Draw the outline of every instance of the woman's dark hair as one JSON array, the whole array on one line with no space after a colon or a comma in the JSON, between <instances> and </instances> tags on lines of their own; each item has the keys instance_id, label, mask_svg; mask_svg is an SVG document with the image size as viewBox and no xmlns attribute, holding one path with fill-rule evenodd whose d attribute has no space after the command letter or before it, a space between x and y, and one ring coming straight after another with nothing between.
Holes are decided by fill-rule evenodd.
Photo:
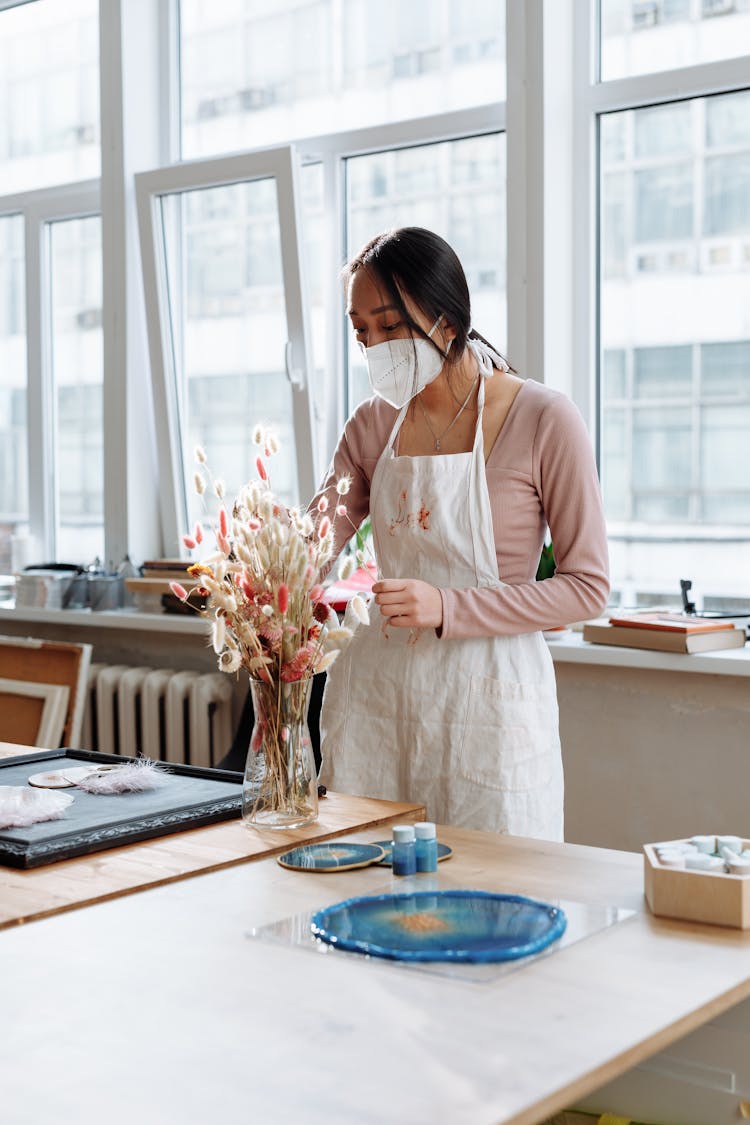
<instances>
[{"instance_id":1,"label":"woman's dark hair","mask_svg":"<svg viewBox=\"0 0 750 1125\"><path fill-rule=\"evenodd\" d=\"M387 231L370 240L344 267L341 275L346 284L357 271L363 269L371 273L414 334L429 340L442 355L441 349L413 319L406 308L404 297L408 297L432 323L442 315L457 333L447 359L454 363L461 359L469 337L488 343L471 325L470 295L464 270L456 253L446 241L434 232L418 227L405 227Z\"/></svg>"}]
</instances>

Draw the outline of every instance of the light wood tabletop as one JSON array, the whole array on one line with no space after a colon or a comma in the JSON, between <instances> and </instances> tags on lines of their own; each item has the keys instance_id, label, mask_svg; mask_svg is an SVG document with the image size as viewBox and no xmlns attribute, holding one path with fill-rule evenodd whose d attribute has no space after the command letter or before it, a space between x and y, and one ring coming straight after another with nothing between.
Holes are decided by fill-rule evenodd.
<instances>
[{"instance_id":1,"label":"light wood tabletop","mask_svg":"<svg viewBox=\"0 0 750 1125\"><path fill-rule=\"evenodd\" d=\"M425 807L414 804L382 801L330 792L319 801L319 820L308 827L286 831L250 829L237 819L168 835L26 870L0 865L0 929L34 920L198 874L278 854L304 842L320 841L372 826L379 826L380 833L389 836L391 823L424 820ZM0 742L0 760L35 752L33 748Z\"/></svg>"},{"instance_id":2,"label":"light wood tabletop","mask_svg":"<svg viewBox=\"0 0 750 1125\"><path fill-rule=\"evenodd\" d=\"M311 911L356 895L425 886L397 879L380 867L329 875L288 871L269 857L0 933L0 1007L10 1034L0 1056L4 1116L15 1124L34 1120L23 1112L33 1082L36 1099L49 1096L57 1125L106 1120L111 1125L157 1120L160 1125L246 1124L373 1125L535 1125L750 995L750 933L659 919L648 914L642 896L642 859L639 855L442 828L438 837L453 847L455 856L438 867L437 888L477 888L637 911L624 921L486 980L410 967L333 950L323 954L304 941ZM385 836L376 826L346 837L370 842ZM124 1060L132 1060L131 1080L124 1080ZM278 922L275 942L262 929Z\"/></svg>"}]
</instances>

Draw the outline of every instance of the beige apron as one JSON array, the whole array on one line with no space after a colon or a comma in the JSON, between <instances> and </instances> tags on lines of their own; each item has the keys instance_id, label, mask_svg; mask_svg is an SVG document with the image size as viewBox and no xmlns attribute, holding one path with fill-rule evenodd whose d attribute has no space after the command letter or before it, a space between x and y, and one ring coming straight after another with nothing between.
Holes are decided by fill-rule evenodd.
<instances>
[{"instance_id":1,"label":"beige apron","mask_svg":"<svg viewBox=\"0 0 750 1125\"><path fill-rule=\"evenodd\" d=\"M337 791L426 804L429 819L436 822L561 841L563 824L563 783L554 670L542 633L462 639L439 639L431 628L417 632L388 626L374 602L369 606L370 626L360 626L351 644L329 671L321 717L323 781ZM413 457L394 455L394 443L408 407L402 408L373 475L370 503L375 549L381 578L417 578L441 588L500 587L484 458L482 427L484 379L480 380L478 419L473 450L466 454Z\"/></svg>"}]
</instances>

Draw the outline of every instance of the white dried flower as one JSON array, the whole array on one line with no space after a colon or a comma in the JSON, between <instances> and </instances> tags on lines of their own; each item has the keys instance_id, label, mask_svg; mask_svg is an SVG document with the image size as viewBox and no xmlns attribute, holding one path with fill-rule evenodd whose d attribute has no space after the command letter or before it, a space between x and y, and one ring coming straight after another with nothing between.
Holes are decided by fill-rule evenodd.
<instances>
[{"instance_id":1,"label":"white dried flower","mask_svg":"<svg viewBox=\"0 0 750 1125\"><path fill-rule=\"evenodd\" d=\"M198 463L203 464L207 463L207 457L205 452L202 447L199 445L195 447L194 453L195 459Z\"/></svg>"},{"instance_id":2,"label":"white dried flower","mask_svg":"<svg viewBox=\"0 0 750 1125\"><path fill-rule=\"evenodd\" d=\"M241 667L242 661L240 652L236 649L227 648L219 655L218 664L219 670L226 673L232 673L237 671Z\"/></svg>"},{"instance_id":3,"label":"white dried flower","mask_svg":"<svg viewBox=\"0 0 750 1125\"><path fill-rule=\"evenodd\" d=\"M212 646L216 654L220 654L224 647L226 631L226 624L224 616L217 616L214 620L212 628Z\"/></svg>"},{"instance_id":4,"label":"white dried flower","mask_svg":"<svg viewBox=\"0 0 750 1125\"><path fill-rule=\"evenodd\" d=\"M352 482L351 476L347 474L338 479L336 485L336 491L339 496L346 495L350 490Z\"/></svg>"},{"instance_id":5,"label":"white dried flower","mask_svg":"<svg viewBox=\"0 0 750 1125\"><path fill-rule=\"evenodd\" d=\"M205 492L206 484L205 480L200 472L196 472L193 479L195 492L199 495L201 495Z\"/></svg>"},{"instance_id":6,"label":"white dried flower","mask_svg":"<svg viewBox=\"0 0 750 1125\"><path fill-rule=\"evenodd\" d=\"M269 431L266 435L266 441L265 443L270 455L278 453L279 449L279 443L276 435Z\"/></svg>"},{"instance_id":7,"label":"white dried flower","mask_svg":"<svg viewBox=\"0 0 750 1125\"><path fill-rule=\"evenodd\" d=\"M264 616L268 617L272 617L274 613L274 608L269 604L267 604L262 607L261 611Z\"/></svg>"},{"instance_id":8,"label":"white dried flower","mask_svg":"<svg viewBox=\"0 0 750 1125\"><path fill-rule=\"evenodd\" d=\"M339 649L347 646L351 640L353 636L352 630L344 626L331 629L327 634L324 642L326 651L335 648Z\"/></svg>"},{"instance_id":9,"label":"white dried flower","mask_svg":"<svg viewBox=\"0 0 750 1125\"><path fill-rule=\"evenodd\" d=\"M353 556L348 555L342 558L339 568L339 578L344 581L348 580L354 572L355 568L355 562Z\"/></svg>"},{"instance_id":10,"label":"white dried flower","mask_svg":"<svg viewBox=\"0 0 750 1125\"><path fill-rule=\"evenodd\" d=\"M365 553L361 550L356 550L356 557L357 561L361 564L365 564Z\"/></svg>"},{"instance_id":11,"label":"white dried flower","mask_svg":"<svg viewBox=\"0 0 750 1125\"><path fill-rule=\"evenodd\" d=\"M225 485L222 479L217 479L214 483L214 491L216 495L219 499L223 499L225 494Z\"/></svg>"},{"instance_id":12,"label":"white dried flower","mask_svg":"<svg viewBox=\"0 0 750 1125\"><path fill-rule=\"evenodd\" d=\"M252 430L252 443L259 446L264 444L265 435L263 427L257 423Z\"/></svg>"},{"instance_id":13,"label":"white dried flower","mask_svg":"<svg viewBox=\"0 0 750 1125\"><path fill-rule=\"evenodd\" d=\"M314 670L317 673L325 671L329 668L338 657L340 650L336 649L323 654L321 658L316 663Z\"/></svg>"},{"instance_id":14,"label":"white dried flower","mask_svg":"<svg viewBox=\"0 0 750 1125\"><path fill-rule=\"evenodd\" d=\"M361 596L357 594L349 601L349 607L360 623L365 624L369 624L369 615L367 607Z\"/></svg>"}]
</instances>

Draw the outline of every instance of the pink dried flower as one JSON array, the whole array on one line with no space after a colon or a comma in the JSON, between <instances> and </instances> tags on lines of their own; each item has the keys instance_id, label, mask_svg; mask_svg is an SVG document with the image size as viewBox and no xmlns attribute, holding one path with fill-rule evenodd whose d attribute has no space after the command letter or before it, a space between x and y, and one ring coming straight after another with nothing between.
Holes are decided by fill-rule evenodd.
<instances>
[{"instance_id":1,"label":"pink dried flower","mask_svg":"<svg viewBox=\"0 0 750 1125\"><path fill-rule=\"evenodd\" d=\"M324 516L318 527L318 536L320 540L326 537L330 530L331 524L330 520L328 516Z\"/></svg>"},{"instance_id":2,"label":"pink dried flower","mask_svg":"<svg viewBox=\"0 0 750 1125\"><path fill-rule=\"evenodd\" d=\"M342 518L346 516L348 511L347 506L343 504L336 505L335 513L336 517Z\"/></svg>"},{"instance_id":3,"label":"pink dried flower","mask_svg":"<svg viewBox=\"0 0 750 1125\"><path fill-rule=\"evenodd\" d=\"M281 584L278 589L277 594L277 603L279 611L283 616L286 612L288 607L289 591L287 584Z\"/></svg>"},{"instance_id":4,"label":"pink dried flower","mask_svg":"<svg viewBox=\"0 0 750 1125\"><path fill-rule=\"evenodd\" d=\"M327 496L324 495L320 497L317 506L317 508L320 513L325 513L327 510L329 505Z\"/></svg>"},{"instance_id":5,"label":"pink dried flower","mask_svg":"<svg viewBox=\"0 0 750 1125\"><path fill-rule=\"evenodd\" d=\"M256 467L259 475L261 479L265 482L269 479L267 473L265 466L261 457L260 456L256 458Z\"/></svg>"},{"instance_id":6,"label":"pink dried flower","mask_svg":"<svg viewBox=\"0 0 750 1125\"><path fill-rule=\"evenodd\" d=\"M280 674L280 679L284 682L293 682L302 678L309 672L311 663L317 648L314 642L308 642L306 645L299 649L292 659L283 665Z\"/></svg>"},{"instance_id":7,"label":"pink dried flower","mask_svg":"<svg viewBox=\"0 0 750 1125\"><path fill-rule=\"evenodd\" d=\"M195 539L187 535L183 535L183 543L185 547L191 550L196 548L197 544Z\"/></svg>"},{"instance_id":8,"label":"pink dried flower","mask_svg":"<svg viewBox=\"0 0 750 1125\"><path fill-rule=\"evenodd\" d=\"M257 532L262 526L260 521L256 518L251 517L248 521L248 528L252 531Z\"/></svg>"},{"instance_id":9,"label":"pink dried flower","mask_svg":"<svg viewBox=\"0 0 750 1125\"><path fill-rule=\"evenodd\" d=\"M319 601L323 597L324 590L322 585L319 584L312 587L310 591L310 597L313 602Z\"/></svg>"},{"instance_id":10,"label":"pink dried flower","mask_svg":"<svg viewBox=\"0 0 750 1125\"><path fill-rule=\"evenodd\" d=\"M229 555L231 550L231 546L226 537L219 532L217 534L217 544L225 556Z\"/></svg>"},{"instance_id":11,"label":"pink dried flower","mask_svg":"<svg viewBox=\"0 0 750 1125\"><path fill-rule=\"evenodd\" d=\"M222 506L219 511L219 525L220 533L225 539L228 535L228 519L226 509Z\"/></svg>"},{"instance_id":12,"label":"pink dried flower","mask_svg":"<svg viewBox=\"0 0 750 1125\"><path fill-rule=\"evenodd\" d=\"M183 602L188 598L188 592L179 582L173 581L170 584L170 588L175 595Z\"/></svg>"},{"instance_id":13,"label":"pink dried flower","mask_svg":"<svg viewBox=\"0 0 750 1125\"><path fill-rule=\"evenodd\" d=\"M198 545L202 543L203 539L203 532L202 525L198 521L195 526L193 537L195 541Z\"/></svg>"}]
</instances>

